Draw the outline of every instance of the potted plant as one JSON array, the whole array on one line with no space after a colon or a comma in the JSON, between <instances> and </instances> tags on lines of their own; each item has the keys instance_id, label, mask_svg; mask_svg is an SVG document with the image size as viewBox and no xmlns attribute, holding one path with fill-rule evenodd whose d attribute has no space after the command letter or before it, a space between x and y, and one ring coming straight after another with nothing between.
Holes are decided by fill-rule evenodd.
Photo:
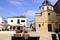
<instances>
[{"instance_id":1,"label":"potted plant","mask_svg":"<svg viewBox=\"0 0 60 40\"><path fill-rule=\"evenodd\" d=\"M21 30L16 30L16 33L21 33Z\"/></svg>"},{"instance_id":2,"label":"potted plant","mask_svg":"<svg viewBox=\"0 0 60 40\"><path fill-rule=\"evenodd\" d=\"M28 30L24 30L24 33L28 33Z\"/></svg>"}]
</instances>

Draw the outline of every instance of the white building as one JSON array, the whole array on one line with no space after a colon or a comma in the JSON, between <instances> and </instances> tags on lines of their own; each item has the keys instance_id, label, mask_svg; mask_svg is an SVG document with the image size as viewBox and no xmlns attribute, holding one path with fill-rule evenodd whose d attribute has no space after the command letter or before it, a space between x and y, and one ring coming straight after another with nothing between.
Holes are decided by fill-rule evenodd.
<instances>
[{"instance_id":1,"label":"white building","mask_svg":"<svg viewBox=\"0 0 60 40\"><path fill-rule=\"evenodd\" d=\"M0 30L4 30L7 26L7 22L5 20L3 16L0 16Z\"/></svg>"},{"instance_id":2,"label":"white building","mask_svg":"<svg viewBox=\"0 0 60 40\"><path fill-rule=\"evenodd\" d=\"M30 22L30 26L35 27L35 20L31 20L33 21L28 21Z\"/></svg>"},{"instance_id":3,"label":"white building","mask_svg":"<svg viewBox=\"0 0 60 40\"><path fill-rule=\"evenodd\" d=\"M8 20L7 21L9 25L8 28L10 30L22 30L24 26L25 28L27 26L26 22L27 23L26 17L24 16L14 16L12 17L8 17Z\"/></svg>"}]
</instances>

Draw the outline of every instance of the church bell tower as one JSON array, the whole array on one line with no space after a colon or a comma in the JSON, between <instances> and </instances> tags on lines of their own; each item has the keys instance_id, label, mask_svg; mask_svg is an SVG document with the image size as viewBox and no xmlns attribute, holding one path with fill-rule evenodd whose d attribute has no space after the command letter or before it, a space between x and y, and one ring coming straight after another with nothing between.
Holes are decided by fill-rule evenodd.
<instances>
[{"instance_id":1,"label":"church bell tower","mask_svg":"<svg viewBox=\"0 0 60 40\"><path fill-rule=\"evenodd\" d=\"M52 4L51 6L51 2L47 0L44 0L44 1L40 7L41 8L41 12L48 10L54 10Z\"/></svg>"},{"instance_id":2,"label":"church bell tower","mask_svg":"<svg viewBox=\"0 0 60 40\"><path fill-rule=\"evenodd\" d=\"M37 32L52 32L56 31L57 27L56 22L57 24L57 20L56 11L55 13L54 8L50 1L46 0L44 0L41 6L40 7L41 13L36 13L36 20L35 18L36 22L36 26Z\"/></svg>"}]
</instances>

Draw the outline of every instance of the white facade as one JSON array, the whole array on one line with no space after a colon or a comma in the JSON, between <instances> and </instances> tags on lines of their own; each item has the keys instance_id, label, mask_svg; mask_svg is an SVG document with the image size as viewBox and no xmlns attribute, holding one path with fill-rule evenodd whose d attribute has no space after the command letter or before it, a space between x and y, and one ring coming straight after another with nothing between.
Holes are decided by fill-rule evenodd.
<instances>
[{"instance_id":1,"label":"white facade","mask_svg":"<svg viewBox=\"0 0 60 40\"><path fill-rule=\"evenodd\" d=\"M53 6L50 1L46 0L44 0L44 2L42 4L41 8L41 12L48 10L52 10L53 11L54 10Z\"/></svg>"},{"instance_id":2,"label":"white facade","mask_svg":"<svg viewBox=\"0 0 60 40\"><path fill-rule=\"evenodd\" d=\"M27 20L25 19L27 18L8 18L7 22L8 20L8 24L13 25L18 24L17 22L19 19L20 24L25 25L26 25ZM25 20L25 22L22 22L20 21ZM13 22L10 21L13 20Z\"/></svg>"},{"instance_id":3,"label":"white facade","mask_svg":"<svg viewBox=\"0 0 60 40\"><path fill-rule=\"evenodd\" d=\"M1 15L0 18L0 24L4 23L4 19Z\"/></svg>"},{"instance_id":4,"label":"white facade","mask_svg":"<svg viewBox=\"0 0 60 40\"><path fill-rule=\"evenodd\" d=\"M17 27L20 26L25 26L26 27L27 26L27 22L26 18L20 17L14 18L17 16L13 17L9 17L7 21L7 22L10 26L8 26L9 31L10 29L11 25L12 26L12 30L14 29L17 30ZM15 28L13 28L14 27L15 25ZM20 29L22 29L21 27Z\"/></svg>"},{"instance_id":5,"label":"white facade","mask_svg":"<svg viewBox=\"0 0 60 40\"><path fill-rule=\"evenodd\" d=\"M3 16L0 16L0 30L5 29L6 25L6 22Z\"/></svg>"},{"instance_id":6,"label":"white facade","mask_svg":"<svg viewBox=\"0 0 60 40\"><path fill-rule=\"evenodd\" d=\"M54 10L52 6L46 5L47 6L42 6L41 8L41 12L48 10Z\"/></svg>"}]
</instances>

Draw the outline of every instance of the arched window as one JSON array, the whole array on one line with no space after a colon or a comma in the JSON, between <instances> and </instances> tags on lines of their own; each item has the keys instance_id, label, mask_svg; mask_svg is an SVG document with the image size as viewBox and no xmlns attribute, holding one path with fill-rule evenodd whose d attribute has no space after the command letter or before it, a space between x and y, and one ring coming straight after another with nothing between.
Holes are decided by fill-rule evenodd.
<instances>
[{"instance_id":1,"label":"arched window","mask_svg":"<svg viewBox=\"0 0 60 40\"><path fill-rule=\"evenodd\" d=\"M50 15L50 13L47 14Z\"/></svg>"},{"instance_id":2,"label":"arched window","mask_svg":"<svg viewBox=\"0 0 60 40\"><path fill-rule=\"evenodd\" d=\"M41 27L40 23L39 26L40 27Z\"/></svg>"}]
</instances>

